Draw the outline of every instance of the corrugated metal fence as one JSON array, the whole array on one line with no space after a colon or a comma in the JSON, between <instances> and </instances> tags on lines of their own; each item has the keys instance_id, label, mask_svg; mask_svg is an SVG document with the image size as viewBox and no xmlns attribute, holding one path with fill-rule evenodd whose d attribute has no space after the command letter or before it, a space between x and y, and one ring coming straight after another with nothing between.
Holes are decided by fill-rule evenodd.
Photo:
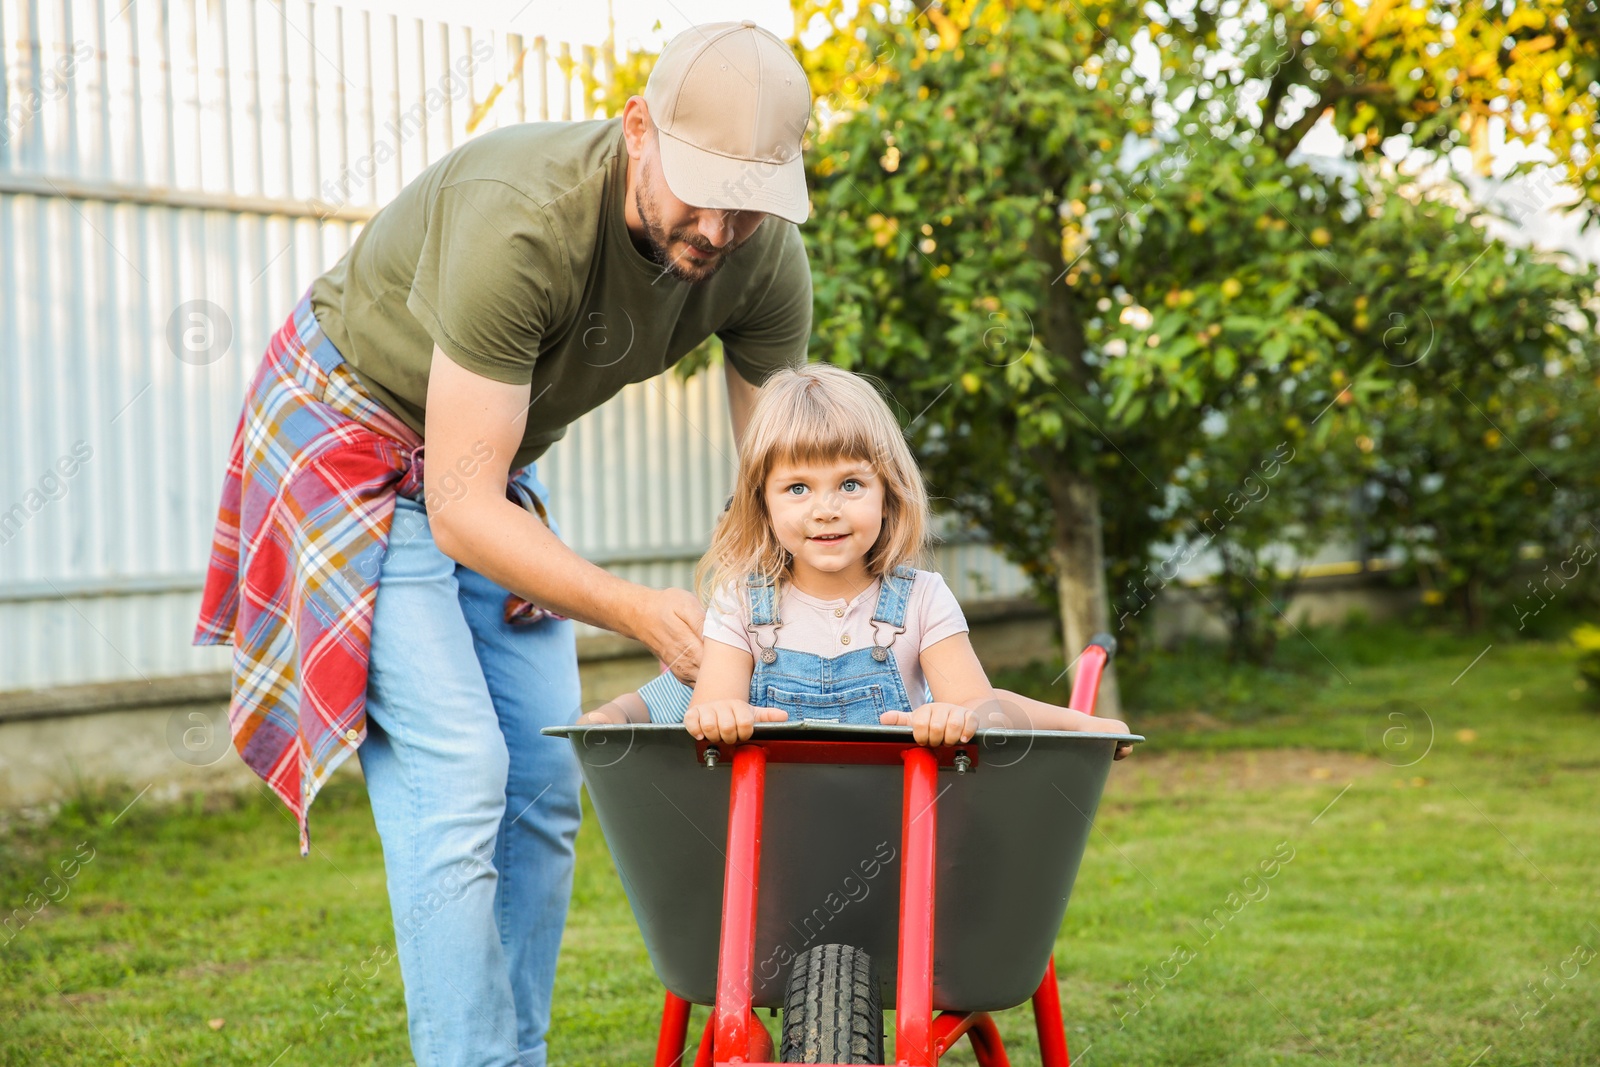
<instances>
[{"instance_id":1,"label":"corrugated metal fence","mask_svg":"<svg viewBox=\"0 0 1600 1067\"><path fill-rule=\"evenodd\" d=\"M528 119L590 117L593 88L608 72L610 49L567 45L296 0L136 0L0 0L0 485L0 691L222 670L227 652L188 646L221 474L244 388L268 337L311 280L344 253L363 221L422 169L476 130ZM568 541L588 557L649 585L684 584L727 489L733 451L718 374L702 374L684 384L670 376L636 386L578 424L540 466ZM1021 576L979 545L945 547L944 573L964 599L1021 590Z\"/></svg>"}]
</instances>

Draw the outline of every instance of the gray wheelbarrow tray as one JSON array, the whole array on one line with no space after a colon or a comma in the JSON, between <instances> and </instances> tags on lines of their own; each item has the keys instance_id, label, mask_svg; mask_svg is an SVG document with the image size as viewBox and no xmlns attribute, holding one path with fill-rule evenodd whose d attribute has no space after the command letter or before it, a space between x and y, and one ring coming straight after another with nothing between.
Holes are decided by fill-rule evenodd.
<instances>
[{"instance_id":1,"label":"gray wheelbarrow tray","mask_svg":"<svg viewBox=\"0 0 1600 1067\"><path fill-rule=\"evenodd\" d=\"M1118 743L1143 740L1139 735L985 730L973 742L974 765L965 774L945 766L938 774L933 1006L938 1010L997 1011L1020 1004L1033 994L1050 958ZM715 1002L730 780L728 761L709 768L697 757L697 742L679 725L604 725L553 726L543 732L569 738L654 968L668 990L691 1003ZM791 962L817 943L845 943L868 951L878 971L886 1009L894 1004L899 921L902 773L898 766L773 763L767 766L759 875L753 1006L781 1007ZM809 723L758 725L756 739L910 741L906 728Z\"/></svg>"}]
</instances>

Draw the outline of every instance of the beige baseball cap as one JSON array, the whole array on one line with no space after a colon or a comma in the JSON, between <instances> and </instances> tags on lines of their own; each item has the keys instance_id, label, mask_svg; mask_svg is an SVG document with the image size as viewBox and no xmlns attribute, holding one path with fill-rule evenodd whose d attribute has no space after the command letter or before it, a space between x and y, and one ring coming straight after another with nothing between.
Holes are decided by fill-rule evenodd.
<instances>
[{"instance_id":1,"label":"beige baseball cap","mask_svg":"<svg viewBox=\"0 0 1600 1067\"><path fill-rule=\"evenodd\" d=\"M693 26L669 40L654 66L643 95L658 132L662 175L676 198L696 207L762 211L798 224L808 219L809 207L801 150L802 137L809 123L812 99L806 74L787 45L774 34L749 20Z\"/></svg>"}]
</instances>

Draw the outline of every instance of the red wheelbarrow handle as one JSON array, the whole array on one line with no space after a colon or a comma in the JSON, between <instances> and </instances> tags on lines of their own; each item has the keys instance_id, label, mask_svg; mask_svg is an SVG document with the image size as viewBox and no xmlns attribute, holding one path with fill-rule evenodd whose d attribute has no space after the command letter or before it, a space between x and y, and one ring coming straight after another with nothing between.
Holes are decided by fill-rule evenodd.
<instances>
[{"instance_id":1,"label":"red wheelbarrow handle","mask_svg":"<svg viewBox=\"0 0 1600 1067\"><path fill-rule=\"evenodd\" d=\"M1094 636L1081 654L1077 662L1077 670L1068 704L1070 708L1093 715L1100 682L1104 669L1116 650L1117 642L1111 634L1101 633Z\"/></svg>"}]
</instances>

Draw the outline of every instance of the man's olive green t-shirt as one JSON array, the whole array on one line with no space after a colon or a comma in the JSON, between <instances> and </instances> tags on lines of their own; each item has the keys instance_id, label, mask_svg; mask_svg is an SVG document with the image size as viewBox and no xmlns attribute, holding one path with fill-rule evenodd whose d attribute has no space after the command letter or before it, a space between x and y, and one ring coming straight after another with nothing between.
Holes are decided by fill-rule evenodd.
<instances>
[{"instance_id":1,"label":"man's olive green t-shirt","mask_svg":"<svg viewBox=\"0 0 1600 1067\"><path fill-rule=\"evenodd\" d=\"M687 284L666 273L633 245L625 224L626 155L620 119L566 123L525 123L487 133L460 146L426 169L370 220L344 257L311 286L312 307L323 332L377 399L421 435L433 346L463 367L499 382L531 385L525 433L511 464L513 470L539 457L577 419L628 385L657 376L714 333L723 341L725 357L745 380L760 385L773 370L803 363L811 326L812 292L807 258L796 226L769 215L708 281Z\"/></svg>"}]
</instances>

